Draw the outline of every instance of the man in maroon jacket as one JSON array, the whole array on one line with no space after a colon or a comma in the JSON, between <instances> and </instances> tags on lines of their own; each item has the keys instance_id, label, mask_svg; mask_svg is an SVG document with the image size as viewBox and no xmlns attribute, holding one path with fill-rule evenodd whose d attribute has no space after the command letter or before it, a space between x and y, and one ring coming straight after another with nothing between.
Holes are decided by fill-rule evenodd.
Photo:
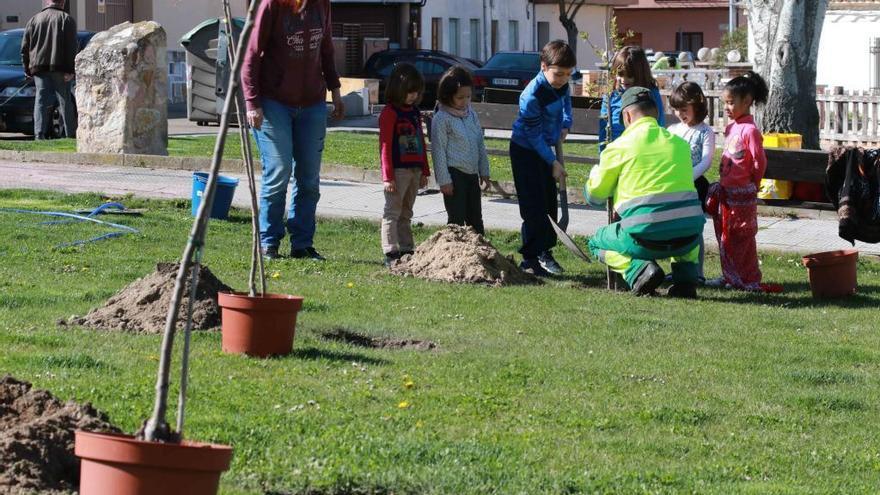
<instances>
[{"instance_id":1,"label":"man in maroon jacket","mask_svg":"<svg viewBox=\"0 0 880 495\"><path fill-rule=\"evenodd\" d=\"M254 128L263 166L260 200L260 232L263 255L270 259L279 257L279 245L285 234L285 227L290 236L292 258L325 259L314 249L315 213L319 195L319 175L327 121L326 92L332 90L334 107L333 118L344 116L339 77L335 67L330 14L330 0L263 0L256 15L254 33L249 42L244 58L241 78L246 102L248 123ZM286 224L284 218L287 188L292 176L292 196Z\"/></svg>"}]
</instances>

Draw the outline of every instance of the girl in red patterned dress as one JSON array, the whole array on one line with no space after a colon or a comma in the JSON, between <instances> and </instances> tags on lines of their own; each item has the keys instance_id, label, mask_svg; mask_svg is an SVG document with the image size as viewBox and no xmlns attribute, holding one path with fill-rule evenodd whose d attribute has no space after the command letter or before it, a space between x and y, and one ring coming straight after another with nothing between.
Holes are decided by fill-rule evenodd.
<instances>
[{"instance_id":1,"label":"girl in red patterned dress","mask_svg":"<svg viewBox=\"0 0 880 495\"><path fill-rule=\"evenodd\" d=\"M731 121L725 131L725 145L720 165L720 182L712 185L707 202L707 210L713 217L716 236L719 246L723 277L706 282L712 286L724 286L751 291L763 290L756 246L756 236L758 231L757 214L757 192L765 171L767 162L763 146L762 135L750 113L753 104L766 104L769 92L766 83L757 73L751 72L733 79L725 86L722 96L726 113Z\"/></svg>"}]
</instances>

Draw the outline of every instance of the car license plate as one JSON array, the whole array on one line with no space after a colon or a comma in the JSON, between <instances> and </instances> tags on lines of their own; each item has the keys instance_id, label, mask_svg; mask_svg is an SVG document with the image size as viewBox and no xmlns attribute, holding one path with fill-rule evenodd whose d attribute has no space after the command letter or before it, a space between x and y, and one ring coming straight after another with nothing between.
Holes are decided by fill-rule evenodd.
<instances>
[{"instance_id":1,"label":"car license plate","mask_svg":"<svg viewBox=\"0 0 880 495\"><path fill-rule=\"evenodd\" d=\"M517 79L498 78L494 78L492 81L493 85L506 86L519 86L520 81Z\"/></svg>"}]
</instances>

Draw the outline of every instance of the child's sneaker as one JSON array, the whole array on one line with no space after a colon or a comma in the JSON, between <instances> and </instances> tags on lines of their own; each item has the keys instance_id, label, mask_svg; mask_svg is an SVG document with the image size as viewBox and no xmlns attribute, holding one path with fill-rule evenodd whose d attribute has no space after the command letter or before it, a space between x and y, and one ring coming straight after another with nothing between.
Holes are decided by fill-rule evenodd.
<instances>
[{"instance_id":1,"label":"child's sneaker","mask_svg":"<svg viewBox=\"0 0 880 495\"><path fill-rule=\"evenodd\" d=\"M548 250L538 255L537 259L540 266L547 272L552 275L561 275L564 271L564 270L553 257L552 252Z\"/></svg>"},{"instance_id":2,"label":"child's sneaker","mask_svg":"<svg viewBox=\"0 0 880 495\"><path fill-rule=\"evenodd\" d=\"M708 279L705 280L704 285L711 288L726 288L727 284L723 276L718 278Z\"/></svg>"},{"instance_id":3,"label":"child's sneaker","mask_svg":"<svg viewBox=\"0 0 880 495\"><path fill-rule=\"evenodd\" d=\"M532 258L530 259L525 259L519 264L520 269L524 271L533 275L543 277L550 276L550 273L544 269L537 258Z\"/></svg>"},{"instance_id":4,"label":"child's sneaker","mask_svg":"<svg viewBox=\"0 0 880 495\"><path fill-rule=\"evenodd\" d=\"M261 251L262 257L266 260L275 260L281 257L278 251L278 246L265 246L261 247Z\"/></svg>"},{"instance_id":5,"label":"child's sneaker","mask_svg":"<svg viewBox=\"0 0 880 495\"><path fill-rule=\"evenodd\" d=\"M390 253L386 253L384 259L384 266L387 268L391 268L395 261L399 260L401 258L401 254L397 252L392 252Z\"/></svg>"}]
</instances>

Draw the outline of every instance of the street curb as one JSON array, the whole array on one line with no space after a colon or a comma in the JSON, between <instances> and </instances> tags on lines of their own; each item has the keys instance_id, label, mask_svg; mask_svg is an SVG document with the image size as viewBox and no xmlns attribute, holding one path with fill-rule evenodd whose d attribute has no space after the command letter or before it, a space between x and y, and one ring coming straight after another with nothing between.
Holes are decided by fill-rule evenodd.
<instances>
[{"instance_id":1,"label":"street curb","mask_svg":"<svg viewBox=\"0 0 880 495\"><path fill-rule=\"evenodd\" d=\"M208 170L211 165L211 159L206 157L173 157L153 155L82 153L34 151L0 150L0 160L28 163L65 164L118 167L129 167L174 170L201 171ZM322 164L321 178L327 180L339 180L363 183L382 184L382 176L379 170L332 164ZM838 220L836 211L777 206L758 205L758 213L763 216L804 218L809 219ZM515 185L510 181L491 181L490 186L482 192L487 195L509 199L516 198ZM221 171L241 174L245 173L243 161L239 159L224 159L221 164ZM586 205L580 188L568 188L568 204L579 205ZM432 176L429 180L428 188L437 189L437 185ZM255 164L257 173L261 171L261 162L256 159Z\"/></svg>"}]
</instances>

